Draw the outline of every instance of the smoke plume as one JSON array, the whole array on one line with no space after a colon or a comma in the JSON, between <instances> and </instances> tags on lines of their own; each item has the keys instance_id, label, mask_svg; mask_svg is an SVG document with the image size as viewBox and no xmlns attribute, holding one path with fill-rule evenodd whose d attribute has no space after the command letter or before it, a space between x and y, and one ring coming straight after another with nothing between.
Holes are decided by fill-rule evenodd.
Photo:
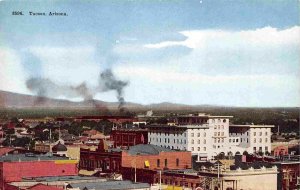
<instances>
[{"instance_id":1,"label":"smoke plume","mask_svg":"<svg viewBox=\"0 0 300 190\"><path fill-rule=\"evenodd\" d=\"M108 91L115 90L117 94L117 98L119 103L119 108L122 112L123 107L125 103L124 96L124 88L128 85L128 81L117 80L115 76L112 71L108 69L100 73L98 83L98 84L95 88L90 87L84 82L77 86L61 85L55 83L49 79L41 78L31 78L26 81L26 85L29 90L38 95L38 103L43 102L44 97L56 98L63 96L67 98L76 98L80 97L86 100L92 100L95 107L98 107L94 99L95 94Z\"/></svg>"}]
</instances>

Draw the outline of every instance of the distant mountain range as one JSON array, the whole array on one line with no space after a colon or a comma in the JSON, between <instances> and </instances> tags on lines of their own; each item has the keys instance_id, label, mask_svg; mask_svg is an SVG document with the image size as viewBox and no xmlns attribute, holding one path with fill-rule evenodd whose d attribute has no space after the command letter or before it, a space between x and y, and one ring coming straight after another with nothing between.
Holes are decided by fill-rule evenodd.
<instances>
[{"instance_id":1,"label":"distant mountain range","mask_svg":"<svg viewBox=\"0 0 300 190\"><path fill-rule=\"evenodd\" d=\"M0 107L11 108L34 108L32 107L44 108L91 108L95 107L100 108L117 109L120 104L117 102L106 102L98 100L89 100L77 102L69 101L70 100L55 99L21 94L4 91L0 91ZM175 109L185 109L198 107L199 106L194 106L182 104L178 104L166 102L155 104L144 105L130 102L126 102L125 107L129 108L142 109L158 109L162 108ZM217 107L215 106L205 105L201 105L201 107Z\"/></svg>"}]
</instances>

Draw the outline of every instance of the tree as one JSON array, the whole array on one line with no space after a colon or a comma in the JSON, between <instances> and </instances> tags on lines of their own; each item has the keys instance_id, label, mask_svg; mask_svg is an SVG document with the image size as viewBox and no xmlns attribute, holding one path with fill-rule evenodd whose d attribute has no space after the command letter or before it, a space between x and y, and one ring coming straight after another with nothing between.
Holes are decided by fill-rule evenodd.
<instances>
[{"instance_id":1,"label":"tree","mask_svg":"<svg viewBox=\"0 0 300 190\"><path fill-rule=\"evenodd\" d=\"M243 155L248 156L249 154L246 150L245 152L244 150Z\"/></svg>"}]
</instances>

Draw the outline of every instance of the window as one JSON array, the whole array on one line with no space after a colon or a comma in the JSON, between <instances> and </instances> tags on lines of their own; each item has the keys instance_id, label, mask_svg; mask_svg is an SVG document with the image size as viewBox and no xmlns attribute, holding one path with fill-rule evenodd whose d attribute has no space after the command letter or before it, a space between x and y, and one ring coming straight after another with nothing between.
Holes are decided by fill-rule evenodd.
<instances>
[{"instance_id":1,"label":"window","mask_svg":"<svg viewBox=\"0 0 300 190\"><path fill-rule=\"evenodd\" d=\"M262 138L261 139L260 137L259 142L262 143Z\"/></svg>"},{"instance_id":2,"label":"window","mask_svg":"<svg viewBox=\"0 0 300 190\"><path fill-rule=\"evenodd\" d=\"M256 152L256 147L253 147L253 152Z\"/></svg>"},{"instance_id":3,"label":"window","mask_svg":"<svg viewBox=\"0 0 300 190\"><path fill-rule=\"evenodd\" d=\"M204 132L204 137L206 137L206 132Z\"/></svg>"},{"instance_id":4,"label":"window","mask_svg":"<svg viewBox=\"0 0 300 190\"><path fill-rule=\"evenodd\" d=\"M204 139L203 143L206 144L206 139Z\"/></svg>"},{"instance_id":5,"label":"window","mask_svg":"<svg viewBox=\"0 0 300 190\"><path fill-rule=\"evenodd\" d=\"M194 144L194 140L193 141L192 139L191 144Z\"/></svg>"},{"instance_id":6,"label":"window","mask_svg":"<svg viewBox=\"0 0 300 190\"><path fill-rule=\"evenodd\" d=\"M256 143L256 138L254 138L254 143Z\"/></svg>"},{"instance_id":7,"label":"window","mask_svg":"<svg viewBox=\"0 0 300 190\"><path fill-rule=\"evenodd\" d=\"M200 140L198 140L198 144L200 144Z\"/></svg>"},{"instance_id":8,"label":"window","mask_svg":"<svg viewBox=\"0 0 300 190\"><path fill-rule=\"evenodd\" d=\"M215 144L217 141L215 137L214 142Z\"/></svg>"},{"instance_id":9,"label":"window","mask_svg":"<svg viewBox=\"0 0 300 190\"><path fill-rule=\"evenodd\" d=\"M191 151L194 151L194 147L191 147Z\"/></svg>"},{"instance_id":10,"label":"window","mask_svg":"<svg viewBox=\"0 0 300 190\"><path fill-rule=\"evenodd\" d=\"M236 142L239 142L239 139L236 139Z\"/></svg>"},{"instance_id":11,"label":"window","mask_svg":"<svg viewBox=\"0 0 300 190\"><path fill-rule=\"evenodd\" d=\"M268 134L268 132L265 132L266 137Z\"/></svg>"},{"instance_id":12,"label":"window","mask_svg":"<svg viewBox=\"0 0 300 190\"><path fill-rule=\"evenodd\" d=\"M169 166L168 165L168 161L169 160L165 159L165 167Z\"/></svg>"},{"instance_id":13,"label":"window","mask_svg":"<svg viewBox=\"0 0 300 190\"><path fill-rule=\"evenodd\" d=\"M268 138L265 138L265 142L267 143L268 142Z\"/></svg>"},{"instance_id":14,"label":"window","mask_svg":"<svg viewBox=\"0 0 300 190\"><path fill-rule=\"evenodd\" d=\"M265 147L265 152L269 151L268 150L268 147L266 145Z\"/></svg>"},{"instance_id":15,"label":"window","mask_svg":"<svg viewBox=\"0 0 300 190\"><path fill-rule=\"evenodd\" d=\"M247 137L247 139L247 144L249 141Z\"/></svg>"},{"instance_id":16,"label":"window","mask_svg":"<svg viewBox=\"0 0 300 190\"><path fill-rule=\"evenodd\" d=\"M221 136L224 136L224 132L221 132Z\"/></svg>"},{"instance_id":17,"label":"window","mask_svg":"<svg viewBox=\"0 0 300 190\"><path fill-rule=\"evenodd\" d=\"M222 143L224 143L224 139L222 137Z\"/></svg>"},{"instance_id":18,"label":"window","mask_svg":"<svg viewBox=\"0 0 300 190\"><path fill-rule=\"evenodd\" d=\"M184 144L186 144L186 140L184 140Z\"/></svg>"},{"instance_id":19,"label":"window","mask_svg":"<svg viewBox=\"0 0 300 190\"><path fill-rule=\"evenodd\" d=\"M261 133L260 131L259 136L262 136L262 132Z\"/></svg>"},{"instance_id":20,"label":"window","mask_svg":"<svg viewBox=\"0 0 300 190\"><path fill-rule=\"evenodd\" d=\"M214 136L217 136L217 132L214 132Z\"/></svg>"},{"instance_id":21,"label":"window","mask_svg":"<svg viewBox=\"0 0 300 190\"><path fill-rule=\"evenodd\" d=\"M223 123L226 123L226 119L223 119Z\"/></svg>"},{"instance_id":22,"label":"window","mask_svg":"<svg viewBox=\"0 0 300 190\"><path fill-rule=\"evenodd\" d=\"M233 144L235 141L235 139L233 139Z\"/></svg>"},{"instance_id":23,"label":"window","mask_svg":"<svg viewBox=\"0 0 300 190\"><path fill-rule=\"evenodd\" d=\"M200 133L197 133L197 137L200 137Z\"/></svg>"},{"instance_id":24,"label":"window","mask_svg":"<svg viewBox=\"0 0 300 190\"><path fill-rule=\"evenodd\" d=\"M174 138L174 142L175 144L175 140Z\"/></svg>"},{"instance_id":25,"label":"window","mask_svg":"<svg viewBox=\"0 0 300 190\"><path fill-rule=\"evenodd\" d=\"M194 133L191 133L191 137L194 137Z\"/></svg>"},{"instance_id":26,"label":"window","mask_svg":"<svg viewBox=\"0 0 300 190\"><path fill-rule=\"evenodd\" d=\"M157 167L160 167L160 159L157 159Z\"/></svg>"},{"instance_id":27,"label":"window","mask_svg":"<svg viewBox=\"0 0 300 190\"><path fill-rule=\"evenodd\" d=\"M200 151L200 147L198 147L198 151Z\"/></svg>"},{"instance_id":28,"label":"window","mask_svg":"<svg viewBox=\"0 0 300 190\"><path fill-rule=\"evenodd\" d=\"M179 166L179 159L177 157L176 162L176 166Z\"/></svg>"},{"instance_id":29,"label":"window","mask_svg":"<svg viewBox=\"0 0 300 190\"><path fill-rule=\"evenodd\" d=\"M253 135L256 136L256 132L254 132Z\"/></svg>"},{"instance_id":30,"label":"window","mask_svg":"<svg viewBox=\"0 0 300 190\"><path fill-rule=\"evenodd\" d=\"M229 143L231 143L231 139L229 139Z\"/></svg>"},{"instance_id":31,"label":"window","mask_svg":"<svg viewBox=\"0 0 300 190\"><path fill-rule=\"evenodd\" d=\"M218 136L220 136L220 132L218 132Z\"/></svg>"},{"instance_id":32,"label":"window","mask_svg":"<svg viewBox=\"0 0 300 190\"><path fill-rule=\"evenodd\" d=\"M206 151L206 147L203 147L203 150Z\"/></svg>"}]
</instances>

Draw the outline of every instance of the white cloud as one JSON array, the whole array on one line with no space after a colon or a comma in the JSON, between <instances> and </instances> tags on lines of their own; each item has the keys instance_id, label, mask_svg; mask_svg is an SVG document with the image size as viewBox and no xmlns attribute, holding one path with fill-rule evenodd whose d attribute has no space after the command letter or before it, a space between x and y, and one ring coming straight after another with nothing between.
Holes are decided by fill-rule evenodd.
<instances>
[{"instance_id":1,"label":"white cloud","mask_svg":"<svg viewBox=\"0 0 300 190\"><path fill-rule=\"evenodd\" d=\"M299 77L300 67L299 63L300 59L299 50L300 52L300 27L296 26L291 28L280 30L270 27L253 30L241 31L209 30L186 31L180 32L188 38L183 41L164 41L160 43L143 45L143 48L151 50L163 51L168 47L185 46L193 50L184 55L175 59L171 57L167 60L157 60L152 62L147 60L135 63L125 63L119 66L116 70L121 77L129 78L132 82L126 93L129 99L150 103L166 101L195 104L211 104L245 106L300 106L300 81Z\"/></svg>"},{"instance_id":2,"label":"white cloud","mask_svg":"<svg viewBox=\"0 0 300 190\"><path fill-rule=\"evenodd\" d=\"M210 44L221 43L220 46L223 48L231 47L233 48L237 48L240 46L268 46L292 44L298 45L300 41L300 26L296 26L291 28L280 30L271 27L267 27L254 30L237 31L215 30L199 30L185 31L179 32L188 38L183 41L166 41L154 44L147 44L143 47L152 48L164 48L172 46L176 46L180 45L195 49L196 48L204 48L210 45Z\"/></svg>"},{"instance_id":3,"label":"white cloud","mask_svg":"<svg viewBox=\"0 0 300 190\"><path fill-rule=\"evenodd\" d=\"M25 85L25 82L27 77L27 73L25 72L20 59L17 53L13 50L9 48L0 48L0 89L2 90L20 93L29 93Z\"/></svg>"},{"instance_id":4,"label":"white cloud","mask_svg":"<svg viewBox=\"0 0 300 190\"><path fill-rule=\"evenodd\" d=\"M66 84L77 85L85 81L86 82L91 85L96 85L100 71L100 67L98 63L94 60L95 54L95 48L88 46L80 46L76 47L30 47L29 51L37 57L38 57L41 62L41 77L48 78L58 83L62 84Z\"/></svg>"}]
</instances>

